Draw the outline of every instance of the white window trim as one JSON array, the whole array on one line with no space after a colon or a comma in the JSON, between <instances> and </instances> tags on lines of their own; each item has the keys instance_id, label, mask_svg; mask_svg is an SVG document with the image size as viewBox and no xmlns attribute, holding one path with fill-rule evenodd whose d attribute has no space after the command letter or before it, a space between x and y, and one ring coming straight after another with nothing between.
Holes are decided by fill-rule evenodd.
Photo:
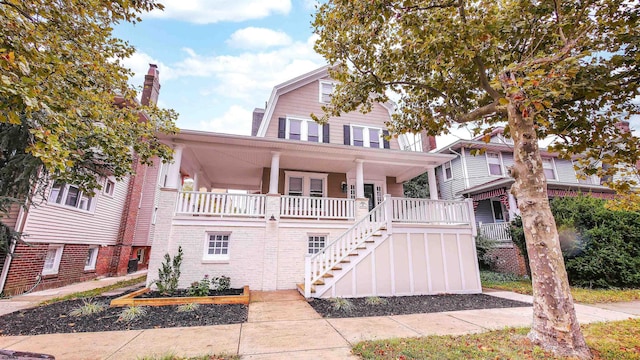
<instances>
[{"instance_id":1,"label":"white window trim","mask_svg":"<svg viewBox=\"0 0 640 360\"><path fill-rule=\"evenodd\" d=\"M144 248L140 248L136 250L136 255L137 259L139 256L138 263L139 264L145 263L144 262L144 257L145 253Z\"/></svg>"},{"instance_id":2,"label":"white window trim","mask_svg":"<svg viewBox=\"0 0 640 360\"><path fill-rule=\"evenodd\" d=\"M547 181L559 181L559 178L557 169L555 161L556 160L552 157L541 157L542 161L543 174L545 169L544 166L544 160L550 160L552 169L554 173L554 178L551 179L547 178ZM545 177L546 179L546 175L545 173Z\"/></svg>"},{"instance_id":3,"label":"white window trim","mask_svg":"<svg viewBox=\"0 0 640 360\"><path fill-rule=\"evenodd\" d=\"M316 124L318 127L318 143L322 143L324 139L323 138L323 125L317 123L311 119L301 117L291 116L286 116L285 139L290 139L290 120L301 121L300 140L298 141L308 141L309 127L309 122Z\"/></svg>"},{"instance_id":4,"label":"white window trim","mask_svg":"<svg viewBox=\"0 0 640 360\"><path fill-rule=\"evenodd\" d=\"M487 165L487 168L489 176L496 177L504 177L505 175L505 170L503 162L502 153L500 152L488 151L486 152L485 153L485 157ZM498 154L498 158L501 171L501 175L497 175L491 174L489 159L488 153L489 154L494 154Z\"/></svg>"},{"instance_id":5,"label":"white window trim","mask_svg":"<svg viewBox=\"0 0 640 360\"><path fill-rule=\"evenodd\" d=\"M447 161L449 162L445 162L442 166L443 178L445 182L453 180L453 170L452 161ZM445 167L448 163L450 170L451 168L451 177L447 178L446 173L446 169Z\"/></svg>"},{"instance_id":6,"label":"white window trim","mask_svg":"<svg viewBox=\"0 0 640 360\"><path fill-rule=\"evenodd\" d=\"M97 196L90 197L90 205L88 209L83 209L76 206L71 206L65 204L69 188L72 186L77 187L74 185L65 183L63 188L61 189L62 195L63 203L59 203L55 202L55 200L51 195L53 188L54 183L52 183L49 191L49 195L47 201L49 205L66 209L68 209L84 213L94 213L96 208L97 200ZM78 196L81 198L84 194L84 192L80 191Z\"/></svg>"},{"instance_id":7,"label":"white window trim","mask_svg":"<svg viewBox=\"0 0 640 360\"><path fill-rule=\"evenodd\" d=\"M328 192L327 191L328 174L324 173L299 172L297 171L285 171L285 194L289 195L289 179L292 177L298 177L303 178L303 192L302 196L310 196L310 182L311 178L316 179L323 179L323 197L327 197Z\"/></svg>"},{"instance_id":8,"label":"white window trim","mask_svg":"<svg viewBox=\"0 0 640 360\"><path fill-rule=\"evenodd\" d=\"M368 126L364 125L352 124L350 127L350 145L354 147L354 130L353 132L354 127L361 128L363 129L363 147L371 148L370 135L370 130L378 130L379 136L379 144L378 148L384 148L383 128L381 128Z\"/></svg>"},{"instance_id":9,"label":"white window trim","mask_svg":"<svg viewBox=\"0 0 640 360\"><path fill-rule=\"evenodd\" d=\"M103 185L103 194L108 197L113 198L115 191L116 182L115 179L110 177L111 178L106 178ZM107 187L110 182L112 184L110 193L107 191Z\"/></svg>"},{"instance_id":10,"label":"white window trim","mask_svg":"<svg viewBox=\"0 0 640 360\"><path fill-rule=\"evenodd\" d=\"M64 245L52 245L54 244L48 246L47 252L52 249L56 249L56 252L54 260L53 268L48 270L44 268L44 263L43 266L42 275L54 275L58 274L64 247ZM45 254L45 260L46 258L46 252Z\"/></svg>"},{"instance_id":11,"label":"white window trim","mask_svg":"<svg viewBox=\"0 0 640 360\"><path fill-rule=\"evenodd\" d=\"M97 246L90 246L87 255L91 254L92 250L94 250L91 256L91 261L89 265L85 265L84 270L85 271L90 271L95 270L97 261L97 258L99 250Z\"/></svg>"},{"instance_id":12,"label":"white window trim","mask_svg":"<svg viewBox=\"0 0 640 360\"><path fill-rule=\"evenodd\" d=\"M324 237L324 246L326 247L328 243L329 235L330 234L324 233L307 233L307 254L314 254L318 252L316 252L312 253L308 251L311 249L309 242L309 238L312 237Z\"/></svg>"},{"instance_id":13,"label":"white window trim","mask_svg":"<svg viewBox=\"0 0 640 360\"><path fill-rule=\"evenodd\" d=\"M230 258L230 252L231 232L220 232L214 231L212 232L206 232L205 235L203 250L203 261L205 262L209 261L214 262L228 262ZM209 246L210 236L216 236L214 235L228 236L227 254L208 254Z\"/></svg>"},{"instance_id":14,"label":"white window trim","mask_svg":"<svg viewBox=\"0 0 640 360\"><path fill-rule=\"evenodd\" d=\"M331 103L323 101L322 96L323 95L322 91L323 85L324 85L328 84L332 86L332 94L335 89L336 82L332 81L324 80L320 80L319 83L319 88L318 99L319 103L326 104Z\"/></svg>"},{"instance_id":15,"label":"white window trim","mask_svg":"<svg viewBox=\"0 0 640 360\"><path fill-rule=\"evenodd\" d=\"M376 180L364 179L363 184L374 184L374 190L376 197L378 197L377 190L379 188L382 196L376 199L376 205L380 204L384 199L384 195L388 194L387 189L386 179L384 180ZM355 193L356 179L351 177L347 180L348 186L348 198L355 199ZM353 189L353 193L351 193L351 189Z\"/></svg>"},{"instance_id":16,"label":"white window trim","mask_svg":"<svg viewBox=\"0 0 640 360\"><path fill-rule=\"evenodd\" d=\"M502 203L498 200L490 199L490 203L492 214L494 221L494 223L504 223L505 221L505 219L501 219L502 220L498 221L499 219L497 219L494 206L493 205L494 202L496 202L500 204L500 210L502 214L503 218L504 218L504 214L503 207Z\"/></svg>"}]
</instances>

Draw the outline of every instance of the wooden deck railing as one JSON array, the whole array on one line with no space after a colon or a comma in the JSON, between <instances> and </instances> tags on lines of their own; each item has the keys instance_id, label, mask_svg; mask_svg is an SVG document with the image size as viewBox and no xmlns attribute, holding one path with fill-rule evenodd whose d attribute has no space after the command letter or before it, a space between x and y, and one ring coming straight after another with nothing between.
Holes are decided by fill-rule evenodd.
<instances>
[{"instance_id":1,"label":"wooden deck railing","mask_svg":"<svg viewBox=\"0 0 640 360\"><path fill-rule=\"evenodd\" d=\"M490 239L494 240L498 242L511 242L512 238L509 229L510 223L506 222L502 223L479 223L479 233Z\"/></svg>"},{"instance_id":2,"label":"wooden deck railing","mask_svg":"<svg viewBox=\"0 0 640 360\"><path fill-rule=\"evenodd\" d=\"M393 215L392 220L396 222L419 223L458 224L471 224L474 220L473 209L469 201L438 200L403 198L392 198L393 209L392 212Z\"/></svg>"},{"instance_id":3,"label":"wooden deck railing","mask_svg":"<svg viewBox=\"0 0 640 360\"><path fill-rule=\"evenodd\" d=\"M266 199L265 195L243 194L214 193L208 192L198 192L182 191L178 193L178 200L176 206L176 215L204 215L237 216L264 217Z\"/></svg>"},{"instance_id":4,"label":"wooden deck railing","mask_svg":"<svg viewBox=\"0 0 640 360\"><path fill-rule=\"evenodd\" d=\"M350 220L355 218L355 203L353 199L337 198L315 197L289 196L282 196L280 202L280 216L286 218L334 219L341 219Z\"/></svg>"}]
</instances>

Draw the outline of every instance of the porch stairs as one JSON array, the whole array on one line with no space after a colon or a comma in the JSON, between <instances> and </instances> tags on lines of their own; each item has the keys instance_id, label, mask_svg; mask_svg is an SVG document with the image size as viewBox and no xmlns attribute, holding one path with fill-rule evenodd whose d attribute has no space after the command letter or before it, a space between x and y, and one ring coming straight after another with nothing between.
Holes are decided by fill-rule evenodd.
<instances>
[{"instance_id":1,"label":"porch stairs","mask_svg":"<svg viewBox=\"0 0 640 360\"><path fill-rule=\"evenodd\" d=\"M305 259L305 282L297 286L298 290L307 298L312 297L320 297L330 289L361 260L374 250L380 242L384 241L389 236L391 224L391 215L388 208L392 203L386 199L337 238L315 254L309 254Z\"/></svg>"}]
</instances>

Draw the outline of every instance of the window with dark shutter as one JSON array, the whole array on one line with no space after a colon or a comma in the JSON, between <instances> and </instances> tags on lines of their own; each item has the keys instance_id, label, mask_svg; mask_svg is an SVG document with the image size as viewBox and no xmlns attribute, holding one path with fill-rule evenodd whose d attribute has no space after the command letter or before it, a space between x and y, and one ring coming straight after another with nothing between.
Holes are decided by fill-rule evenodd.
<instances>
[{"instance_id":1,"label":"window with dark shutter","mask_svg":"<svg viewBox=\"0 0 640 360\"><path fill-rule=\"evenodd\" d=\"M327 123L322 126L323 134L323 138L322 136L323 142L324 143L328 143L330 142L329 133L329 124Z\"/></svg>"},{"instance_id":2,"label":"window with dark shutter","mask_svg":"<svg viewBox=\"0 0 640 360\"><path fill-rule=\"evenodd\" d=\"M343 130L344 128L344 145L351 145L350 132L350 126L348 125L344 125Z\"/></svg>"},{"instance_id":3,"label":"window with dark shutter","mask_svg":"<svg viewBox=\"0 0 640 360\"><path fill-rule=\"evenodd\" d=\"M286 118L279 118L278 127L278 138L284 139L285 138L286 130Z\"/></svg>"},{"instance_id":4,"label":"window with dark shutter","mask_svg":"<svg viewBox=\"0 0 640 360\"><path fill-rule=\"evenodd\" d=\"M383 130L383 145L385 149L389 149L390 148L390 144L388 139L387 141L387 136L389 135L389 131L387 130Z\"/></svg>"}]
</instances>

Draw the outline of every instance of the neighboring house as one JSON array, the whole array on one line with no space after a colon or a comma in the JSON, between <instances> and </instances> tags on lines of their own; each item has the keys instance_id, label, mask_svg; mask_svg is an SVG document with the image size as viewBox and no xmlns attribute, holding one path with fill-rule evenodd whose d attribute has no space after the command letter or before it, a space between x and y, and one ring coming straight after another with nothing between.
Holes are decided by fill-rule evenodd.
<instances>
[{"instance_id":1,"label":"neighboring house","mask_svg":"<svg viewBox=\"0 0 640 360\"><path fill-rule=\"evenodd\" d=\"M252 137L186 130L165 139L175 149L173 162L162 170L148 285L155 280L154 271L160 267L165 253L175 256L180 245L184 252L179 286L185 287L205 276L230 276L233 287L248 285L254 290L299 289L308 297L432 294L439 293L476 293L481 291L474 241L475 225L471 201L439 201L434 187L432 200L403 198L402 183L426 171L435 179L434 168L454 158L450 155L427 153L434 140L405 136L386 138L385 121L389 121L393 105L377 103L369 114L347 113L322 126L311 120L310 113L320 114L322 105L330 100L334 84L328 76L327 66L275 86L265 109L254 111ZM181 191L182 179L189 177L193 182L193 191Z\"/></svg>"},{"instance_id":2,"label":"neighboring house","mask_svg":"<svg viewBox=\"0 0 640 360\"><path fill-rule=\"evenodd\" d=\"M16 206L2 221L23 235L24 243L13 244L11 248L13 255L0 254L0 292L9 295L21 294L26 291L53 288L102 276L116 276L147 267L153 229L152 220L159 166L146 166L136 161L133 165L135 174L117 182L112 176L100 180L102 188L91 197L83 193L74 185L57 182L51 184L46 191L47 198L34 198L34 205L25 210ZM158 70L152 64L146 76L142 97L142 104L156 103L160 88ZM115 105L122 106L122 99L115 99ZM141 114L141 121L145 121L145 115Z\"/></svg>"},{"instance_id":3,"label":"neighboring house","mask_svg":"<svg viewBox=\"0 0 640 360\"><path fill-rule=\"evenodd\" d=\"M467 198L473 200L476 221L482 234L498 241L498 248L493 253L496 259L497 270L524 274L525 269L523 260L512 242L508 227L508 223L519 214L517 201L510 192L514 180L509 175L508 170L513 164L513 141L503 135L503 128L498 128L490 134L489 142L483 141L482 136L469 140L459 140L436 152L442 154L454 154L455 158L443 164L436 169L436 175L440 197L444 199L462 199ZM596 197L611 199L614 195L613 189L600 185L600 179L595 176L581 177L574 169L572 161L558 158L557 154L541 149L544 171L547 178L547 190L550 198L589 194ZM472 155L478 149L484 149L484 154Z\"/></svg>"}]
</instances>

